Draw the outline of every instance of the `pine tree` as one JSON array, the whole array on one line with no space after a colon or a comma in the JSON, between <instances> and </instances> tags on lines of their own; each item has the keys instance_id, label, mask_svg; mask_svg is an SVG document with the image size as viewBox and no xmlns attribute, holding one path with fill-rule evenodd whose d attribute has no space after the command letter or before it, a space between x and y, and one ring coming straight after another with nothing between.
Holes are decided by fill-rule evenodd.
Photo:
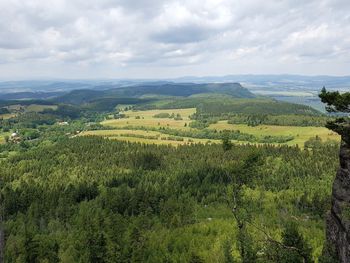
<instances>
[{"instance_id":1,"label":"pine tree","mask_svg":"<svg viewBox=\"0 0 350 263\"><path fill-rule=\"evenodd\" d=\"M347 114L350 113L350 92L342 93L341 95L338 91L334 92L328 92L324 86L319 95L322 102L326 104L326 109L328 112L339 113L343 113ZM336 120L328 122L326 125L326 127L336 132L342 136L342 140L349 144L350 144L350 119L348 115L343 117L338 117Z\"/></svg>"},{"instance_id":2,"label":"pine tree","mask_svg":"<svg viewBox=\"0 0 350 263\"><path fill-rule=\"evenodd\" d=\"M305 263L312 262L312 258L311 256L312 250L310 246L306 242L303 237L299 232L295 223L289 223L285 228L282 234L282 244L290 249L282 249L281 262L296 263Z\"/></svg>"},{"instance_id":3,"label":"pine tree","mask_svg":"<svg viewBox=\"0 0 350 263\"><path fill-rule=\"evenodd\" d=\"M224 151L228 151L228 150L232 149L232 143L229 137L229 133L227 132L226 131L223 135L222 140L222 146L224 150Z\"/></svg>"}]
</instances>

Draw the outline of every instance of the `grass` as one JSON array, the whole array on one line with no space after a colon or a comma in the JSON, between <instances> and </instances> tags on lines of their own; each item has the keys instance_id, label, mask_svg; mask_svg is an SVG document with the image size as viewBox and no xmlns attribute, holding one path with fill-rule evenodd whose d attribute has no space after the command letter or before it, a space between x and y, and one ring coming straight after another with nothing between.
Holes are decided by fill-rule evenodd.
<instances>
[{"instance_id":1,"label":"grass","mask_svg":"<svg viewBox=\"0 0 350 263\"><path fill-rule=\"evenodd\" d=\"M5 114L0 114L0 119L9 119L16 116L15 114L11 113L7 113Z\"/></svg>"},{"instance_id":2,"label":"grass","mask_svg":"<svg viewBox=\"0 0 350 263\"><path fill-rule=\"evenodd\" d=\"M50 109L55 110L57 109L57 105L46 105L32 104L27 106L18 104L14 105L11 105L6 107L11 113L4 114L0 114L0 119L8 119L16 116L15 112L25 111L26 112L41 112L45 110L46 109Z\"/></svg>"},{"instance_id":3,"label":"grass","mask_svg":"<svg viewBox=\"0 0 350 263\"><path fill-rule=\"evenodd\" d=\"M0 144L6 143L5 142L5 136L9 136L11 134L9 133L0 132Z\"/></svg>"},{"instance_id":4,"label":"grass","mask_svg":"<svg viewBox=\"0 0 350 263\"><path fill-rule=\"evenodd\" d=\"M126 108L133 106L132 104L119 104L114 108L118 111L121 111L125 109Z\"/></svg>"},{"instance_id":5,"label":"grass","mask_svg":"<svg viewBox=\"0 0 350 263\"><path fill-rule=\"evenodd\" d=\"M25 111L30 112L41 112L45 110L45 109L49 109L56 110L57 108L57 106L55 105L44 105L32 104L28 106L27 106L25 110Z\"/></svg>"},{"instance_id":6,"label":"grass","mask_svg":"<svg viewBox=\"0 0 350 263\"><path fill-rule=\"evenodd\" d=\"M206 143L211 142L220 144L220 140L198 139L184 138L184 141L166 140L161 140L162 137L169 137L169 135L163 134L159 131L155 131L133 130L132 127L138 127L143 126L147 128L155 128L168 127L173 129L190 130L189 124L192 120L188 117L196 112L196 108L188 108L186 109L173 109L138 111L128 111L122 112L129 118L108 120L103 121L101 125L118 128L120 130L108 130L83 132L82 135L96 135L124 141L147 143L164 144L179 145L189 143L191 141L195 143ZM295 138L285 144L290 145L297 145L302 148L305 142L312 137L319 136L323 141L330 140L340 140L340 136L324 127L310 127L288 126L266 125L261 125L253 127L243 124L228 124L227 121L219 121L218 123L210 125L209 129L224 130L239 130L243 133L251 134L258 137L271 136L292 136ZM180 114L183 120L176 120L169 118L154 118L153 116L160 113ZM240 144L245 144L249 142L237 141L233 141L233 143ZM158 139L152 139L146 137L149 136L158 136ZM129 129L122 129L127 126ZM133 136L126 136L130 134Z\"/></svg>"},{"instance_id":7,"label":"grass","mask_svg":"<svg viewBox=\"0 0 350 263\"><path fill-rule=\"evenodd\" d=\"M24 108L25 107L19 104L13 104L15 105L10 105L6 107L9 111L18 111Z\"/></svg>"},{"instance_id":8,"label":"grass","mask_svg":"<svg viewBox=\"0 0 350 263\"><path fill-rule=\"evenodd\" d=\"M157 136L162 134L159 132L153 131L135 130L122 129L120 130L104 130L86 131L81 134L84 135L94 135L106 137L114 137L119 136L122 134L126 134L126 133L135 135L150 136Z\"/></svg>"},{"instance_id":9,"label":"grass","mask_svg":"<svg viewBox=\"0 0 350 263\"><path fill-rule=\"evenodd\" d=\"M114 127L137 126L153 127L169 127L174 128L181 129L185 128L185 124L189 124L191 121L188 117L197 111L195 108L190 108L188 109L178 109L158 110L136 111L128 111L122 112L129 118L119 119L107 120L102 122L102 124L107 126ZM176 120L168 118L154 118L153 116L160 113L180 114L183 120ZM140 119L135 118L140 116Z\"/></svg>"},{"instance_id":10,"label":"grass","mask_svg":"<svg viewBox=\"0 0 350 263\"><path fill-rule=\"evenodd\" d=\"M330 140L340 140L340 136L324 127L311 127L289 126L265 125L261 125L253 127L243 124L228 124L227 121L221 121L217 123L210 125L210 129L225 130L240 130L241 132L263 137L264 136L287 136L289 135L294 136L294 140L288 142L287 145L298 145L302 147L307 140L312 137L319 136L323 141Z\"/></svg>"},{"instance_id":11,"label":"grass","mask_svg":"<svg viewBox=\"0 0 350 263\"><path fill-rule=\"evenodd\" d=\"M167 145L171 144L171 145L175 146L193 143L219 143L219 140L198 139L185 137L179 137L184 139L183 141L179 141L168 139L174 137L157 131L132 130L128 129L121 129L119 130L105 130L85 131L80 134L80 136L99 136L115 140L119 140L123 141L144 143L149 144L162 144ZM145 138L145 136L155 136L158 138L154 139ZM125 136L129 134L133 136Z\"/></svg>"}]
</instances>

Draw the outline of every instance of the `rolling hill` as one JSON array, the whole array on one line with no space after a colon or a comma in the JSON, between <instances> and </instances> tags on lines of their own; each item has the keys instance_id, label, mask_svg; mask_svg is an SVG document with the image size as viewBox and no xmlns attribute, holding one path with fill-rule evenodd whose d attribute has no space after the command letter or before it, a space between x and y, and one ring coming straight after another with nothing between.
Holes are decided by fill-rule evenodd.
<instances>
[{"instance_id":1,"label":"rolling hill","mask_svg":"<svg viewBox=\"0 0 350 263\"><path fill-rule=\"evenodd\" d=\"M134 86L109 89L107 90L93 90L87 89L79 90L75 90L54 99L54 101L58 103L81 104L90 102L93 100L104 98L119 98L123 97L125 98L129 97L136 98L146 95L162 95L183 97L187 97L196 94L207 93L228 95L237 98L253 98L256 96L238 83L199 84L189 83L180 84L176 83L163 83L159 84L146 84Z\"/></svg>"}]
</instances>

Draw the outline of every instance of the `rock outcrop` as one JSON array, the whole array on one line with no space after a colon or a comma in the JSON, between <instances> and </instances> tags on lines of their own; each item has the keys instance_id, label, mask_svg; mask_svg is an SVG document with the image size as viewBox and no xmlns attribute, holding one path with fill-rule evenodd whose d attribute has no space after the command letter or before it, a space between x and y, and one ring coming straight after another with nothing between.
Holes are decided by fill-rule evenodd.
<instances>
[{"instance_id":1,"label":"rock outcrop","mask_svg":"<svg viewBox=\"0 0 350 263\"><path fill-rule=\"evenodd\" d=\"M332 193L332 205L331 210L327 217L327 227L326 231L327 241L324 255L326 260L321 260L321 262L333 262L350 263L350 143L342 140L340 151L340 166L333 184Z\"/></svg>"}]
</instances>

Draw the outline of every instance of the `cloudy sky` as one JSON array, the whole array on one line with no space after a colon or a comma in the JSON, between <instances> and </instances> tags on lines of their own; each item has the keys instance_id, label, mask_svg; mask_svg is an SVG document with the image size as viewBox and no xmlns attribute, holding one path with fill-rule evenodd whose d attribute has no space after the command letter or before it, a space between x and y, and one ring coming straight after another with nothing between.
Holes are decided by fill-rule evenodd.
<instances>
[{"instance_id":1,"label":"cloudy sky","mask_svg":"<svg viewBox=\"0 0 350 263\"><path fill-rule=\"evenodd\" d=\"M350 0L180 0L176 1L146 0L0 0L0 79L32 78L160 78L193 75L199 76L237 74L278 74L283 73L313 75L319 74L338 75L350 75Z\"/></svg>"}]
</instances>

